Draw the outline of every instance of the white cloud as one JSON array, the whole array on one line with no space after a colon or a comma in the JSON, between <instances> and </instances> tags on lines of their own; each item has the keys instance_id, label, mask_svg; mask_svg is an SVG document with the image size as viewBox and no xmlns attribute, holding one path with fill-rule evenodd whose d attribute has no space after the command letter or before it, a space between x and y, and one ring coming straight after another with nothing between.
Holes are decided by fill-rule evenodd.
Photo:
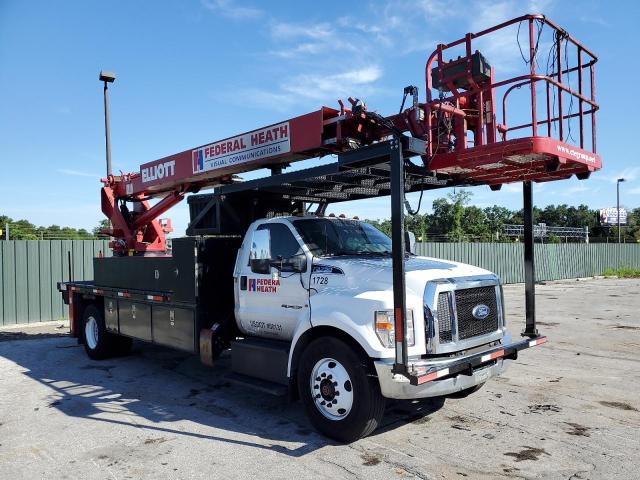
<instances>
[{"instance_id":1,"label":"white cloud","mask_svg":"<svg viewBox=\"0 0 640 480\"><path fill-rule=\"evenodd\" d=\"M307 24L299 23L275 22L271 24L271 36L276 39L286 39L307 38L316 40L321 39L327 39L331 37L336 33L334 28L330 23Z\"/></svg>"},{"instance_id":2,"label":"white cloud","mask_svg":"<svg viewBox=\"0 0 640 480\"><path fill-rule=\"evenodd\" d=\"M451 2L444 0L423 0L418 3L418 9L422 12L426 19L437 21L447 18L458 17L459 13L456 8L452 8Z\"/></svg>"},{"instance_id":3,"label":"white cloud","mask_svg":"<svg viewBox=\"0 0 640 480\"><path fill-rule=\"evenodd\" d=\"M477 49L481 51L498 73L513 73L523 70L524 63L523 56L528 59L529 31L527 22L522 22L519 30L517 24L494 32L478 39L473 49ZM485 4L477 3L471 16L472 20L469 26L472 32L477 32L517 17L527 13L538 13L542 11L546 11L552 7L552 1L538 1L518 2L510 0L495 3L488 9ZM547 55L552 43L545 34L550 35L551 31L548 27L544 27L538 48L538 61L541 67L546 68ZM536 36L538 31L536 26Z\"/></svg>"},{"instance_id":4,"label":"white cloud","mask_svg":"<svg viewBox=\"0 0 640 480\"><path fill-rule=\"evenodd\" d=\"M640 167L627 167L616 172L617 173L607 175L607 174L602 173L594 177L594 179L605 181L611 183L616 183L618 178L623 178L627 181L633 181L640 178Z\"/></svg>"},{"instance_id":5,"label":"white cloud","mask_svg":"<svg viewBox=\"0 0 640 480\"><path fill-rule=\"evenodd\" d=\"M618 174L613 176L610 180L613 183L617 182L617 179L622 178L626 181L632 181L637 180L640 176L640 167L628 167L619 172Z\"/></svg>"},{"instance_id":6,"label":"white cloud","mask_svg":"<svg viewBox=\"0 0 640 480\"><path fill-rule=\"evenodd\" d=\"M522 184L520 183L512 183L508 184L504 184L502 187L502 190L508 193L522 193Z\"/></svg>"},{"instance_id":7,"label":"white cloud","mask_svg":"<svg viewBox=\"0 0 640 480\"><path fill-rule=\"evenodd\" d=\"M283 82L281 89L290 94L301 97L316 100L321 100L329 98L341 98L349 95L357 94L358 90L362 91L363 88L376 81L382 76L382 71L380 67L376 65L372 65L358 69L349 70L338 73L330 74L302 74L294 77L290 80Z\"/></svg>"},{"instance_id":8,"label":"white cloud","mask_svg":"<svg viewBox=\"0 0 640 480\"><path fill-rule=\"evenodd\" d=\"M581 184L574 185L564 189L561 194L567 196L573 195L578 193L589 192L596 193L600 188L595 188L585 185L587 184L579 183Z\"/></svg>"},{"instance_id":9,"label":"white cloud","mask_svg":"<svg viewBox=\"0 0 640 480\"><path fill-rule=\"evenodd\" d=\"M370 65L362 68L346 70L336 73L315 72L311 73L302 73L281 81L275 89L250 88L245 91L252 100L253 104L266 108L284 112L294 107L299 107L306 102L318 105L324 102L334 102L338 99L350 96L365 97L378 90L372 85L381 78L383 74L382 68L377 65ZM237 95L222 94L214 93L212 97L226 101L237 101Z\"/></svg>"},{"instance_id":10,"label":"white cloud","mask_svg":"<svg viewBox=\"0 0 640 480\"><path fill-rule=\"evenodd\" d=\"M591 24L597 25L597 26L606 28L610 28L613 26L609 22L600 17L592 15L584 15L579 18L580 22Z\"/></svg>"},{"instance_id":11,"label":"white cloud","mask_svg":"<svg viewBox=\"0 0 640 480\"><path fill-rule=\"evenodd\" d=\"M271 50L269 53L273 55L278 56L282 58L291 58L296 57L302 55L313 55L318 54L325 50L325 45L321 43L317 42L315 43L302 43L290 48L278 50Z\"/></svg>"},{"instance_id":12,"label":"white cloud","mask_svg":"<svg viewBox=\"0 0 640 480\"><path fill-rule=\"evenodd\" d=\"M246 90L246 97L251 99L252 105L257 107L280 112L286 112L296 105L296 98L292 95L281 92L276 93L270 90L266 90L257 88L250 88ZM216 92L211 94L212 98L232 103L238 103L245 106L243 99L239 99L235 92L222 93Z\"/></svg>"},{"instance_id":13,"label":"white cloud","mask_svg":"<svg viewBox=\"0 0 640 480\"><path fill-rule=\"evenodd\" d=\"M337 28L341 26L326 22L311 23L273 22L270 27L270 35L277 47L268 53L284 58L306 58L312 55L324 55L323 63L335 63L337 54L351 52L365 55L370 51L371 43L370 35L364 35L362 31L351 28Z\"/></svg>"},{"instance_id":14,"label":"white cloud","mask_svg":"<svg viewBox=\"0 0 640 480\"><path fill-rule=\"evenodd\" d=\"M224 17L235 19L252 19L260 17L265 13L258 8L239 6L232 0L201 0L201 4L207 9Z\"/></svg>"}]
</instances>

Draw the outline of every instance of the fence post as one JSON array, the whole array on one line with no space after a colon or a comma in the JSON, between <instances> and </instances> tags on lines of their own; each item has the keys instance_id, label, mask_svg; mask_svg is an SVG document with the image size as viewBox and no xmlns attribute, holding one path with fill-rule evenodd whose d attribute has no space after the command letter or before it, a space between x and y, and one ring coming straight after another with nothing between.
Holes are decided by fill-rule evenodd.
<instances>
[{"instance_id":1,"label":"fence post","mask_svg":"<svg viewBox=\"0 0 640 480\"><path fill-rule=\"evenodd\" d=\"M71 250L70 250L67 252L68 256L68 260L69 276L69 280L70 282L73 281L72 259L71 254Z\"/></svg>"}]
</instances>

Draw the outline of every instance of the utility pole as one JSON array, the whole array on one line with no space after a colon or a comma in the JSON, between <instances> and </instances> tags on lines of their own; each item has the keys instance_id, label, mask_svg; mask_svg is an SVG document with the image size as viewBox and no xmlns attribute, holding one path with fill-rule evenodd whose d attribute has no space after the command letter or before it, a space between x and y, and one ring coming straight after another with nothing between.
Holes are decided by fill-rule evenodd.
<instances>
[{"instance_id":1,"label":"utility pole","mask_svg":"<svg viewBox=\"0 0 640 480\"><path fill-rule=\"evenodd\" d=\"M617 217L618 239L618 244L622 243L621 242L621 231L620 210L620 183L627 181L623 178L618 178L616 183L617 191Z\"/></svg>"},{"instance_id":2,"label":"utility pole","mask_svg":"<svg viewBox=\"0 0 640 480\"><path fill-rule=\"evenodd\" d=\"M105 132L106 163L107 175L109 177L112 173L110 139L109 105L108 100L108 83L113 83L116 77L113 72L101 71L99 75L99 80L104 82L103 97L104 95L104 110Z\"/></svg>"},{"instance_id":3,"label":"utility pole","mask_svg":"<svg viewBox=\"0 0 640 480\"><path fill-rule=\"evenodd\" d=\"M8 221L5 225L5 240L8 241L9 241L10 236L9 229L9 225Z\"/></svg>"}]
</instances>

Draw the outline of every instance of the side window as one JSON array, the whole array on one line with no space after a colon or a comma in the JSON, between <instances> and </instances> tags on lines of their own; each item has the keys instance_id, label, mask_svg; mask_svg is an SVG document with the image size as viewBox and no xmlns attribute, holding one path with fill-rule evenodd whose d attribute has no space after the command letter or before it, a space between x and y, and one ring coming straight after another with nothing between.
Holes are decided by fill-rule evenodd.
<instances>
[{"instance_id":1,"label":"side window","mask_svg":"<svg viewBox=\"0 0 640 480\"><path fill-rule=\"evenodd\" d=\"M286 260L303 253L299 244L287 226L282 224L261 225L258 229L259 230L266 228L270 231L271 243L271 259L276 260L282 259Z\"/></svg>"},{"instance_id":2,"label":"side window","mask_svg":"<svg viewBox=\"0 0 640 480\"><path fill-rule=\"evenodd\" d=\"M275 262L280 262L279 266L284 271L306 271L306 258L304 257L302 248L289 229L284 224L266 224L258 227L253 235L249 262L251 267L252 272L257 273L265 274L269 273L271 265Z\"/></svg>"}]
</instances>

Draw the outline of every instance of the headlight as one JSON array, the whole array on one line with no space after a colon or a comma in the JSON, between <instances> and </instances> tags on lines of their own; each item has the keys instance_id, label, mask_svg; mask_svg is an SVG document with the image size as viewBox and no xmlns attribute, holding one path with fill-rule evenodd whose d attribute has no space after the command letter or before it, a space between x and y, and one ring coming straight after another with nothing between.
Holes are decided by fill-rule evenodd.
<instances>
[{"instance_id":1,"label":"headlight","mask_svg":"<svg viewBox=\"0 0 640 480\"><path fill-rule=\"evenodd\" d=\"M375 311L374 320L374 325L376 334L384 347L391 348L395 346L395 329L394 314L393 310L381 310ZM408 346L415 346L415 341L413 312L410 308L407 312L407 342Z\"/></svg>"}]
</instances>

